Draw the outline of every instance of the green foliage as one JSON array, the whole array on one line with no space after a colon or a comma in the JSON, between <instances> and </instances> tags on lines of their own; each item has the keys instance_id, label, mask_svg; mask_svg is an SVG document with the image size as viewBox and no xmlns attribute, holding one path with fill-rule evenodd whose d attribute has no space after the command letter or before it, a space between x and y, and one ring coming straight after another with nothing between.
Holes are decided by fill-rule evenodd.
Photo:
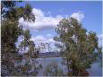
<instances>
[{"instance_id":1,"label":"green foliage","mask_svg":"<svg viewBox=\"0 0 103 77\"><path fill-rule=\"evenodd\" d=\"M37 71L35 72L36 71L28 72L32 70L32 69L35 70L39 67L34 66L36 65L34 64L33 66L33 62L36 62L31 60L33 59L31 58L36 58L38 54L35 51L35 45L33 41L29 39L31 39L30 31L28 30L24 30L23 31L22 26L17 26L19 25L18 21L20 17L22 17L26 20L24 21L35 21L35 16L31 13L32 9L30 5L28 3L24 8L22 7L17 7L16 5L17 1L2 1L1 4L2 8L1 9L2 14L1 17L2 15L1 26L1 41L2 39L1 44L1 58L2 62L1 63L2 66L1 71L2 69L1 75L4 76L25 75L36 75L37 73ZM28 47L28 52L25 54L20 55L18 52L18 50L21 50L17 48L15 43L18 41L18 37L22 35L24 38L25 39L21 42L20 47L20 48L24 48ZM25 65L22 65L23 60L27 61L24 63L23 64Z\"/></svg>"},{"instance_id":2,"label":"green foliage","mask_svg":"<svg viewBox=\"0 0 103 77\"><path fill-rule=\"evenodd\" d=\"M15 42L17 42L17 39L18 37L21 34L21 28L17 26L17 23L16 22L11 22L8 20L8 22L7 21L5 21L2 23L2 26L1 26L1 39L3 40L1 42L2 45L1 45L3 50L3 53L7 53L9 51L9 52L11 51L12 52L12 51L15 52L15 49L16 47L15 47ZM12 50L10 50L11 48ZM8 49L7 48L8 48ZM7 50L6 49L7 49Z\"/></svg>"},{"instance_id":3,"label":"green foliage","mask_svg":"<svg viewBox=\"0 0 103 77\"><path fill-rule=\"evenodd\" d=\"M68 18L70 19L62 19L59 23L56 29L56 33L57 32L59 36L54 38L56 39L55 40L62 42L65 45L62 48L63 55L63 59L64 57L67 62L68 69L69 70L67 71L72 70L72 74L70 74L68 71L68 75L75 75L73 76L77 75L81 75L79 74L82 73L83 70L86 70L86 68L90 67L91 63L93 63L96 59L96 58L98 51L96 54L95 49L99 50L98 49L98 39L96 35L96 33L92 32L87 32L87 30L83 28L81 23L79 23L76 19L72 18Z\"/></svg>"},{"instance_id":4,"label":"green foliage","mask_svg":"<svg viewBox=\"0 0 103 77\"><path fill-rule=\"evenodd\" d=\"M25 21L35 21L35 16L32 12L32 7L28 4L25 5L25 7L17 7L16 4L17 3L21 1L2 1L1 4L1 9L2 19L8 20L6 19L10 20L9 19L13 21L18 21L20 17L23 17Z\"/></svg>"},{"instance_id":5,"label":"green foliage","mask_svg":"<svg viewBox=\"0 0 103 77\"><path fill-rule=\"evenodd\" d=\"M24 13L23 16L24 20L31 21L35 21L35 17L32 13L32 9L30 5L28 4L27 4L24 9Z\"/></svg>"}]
</instances>

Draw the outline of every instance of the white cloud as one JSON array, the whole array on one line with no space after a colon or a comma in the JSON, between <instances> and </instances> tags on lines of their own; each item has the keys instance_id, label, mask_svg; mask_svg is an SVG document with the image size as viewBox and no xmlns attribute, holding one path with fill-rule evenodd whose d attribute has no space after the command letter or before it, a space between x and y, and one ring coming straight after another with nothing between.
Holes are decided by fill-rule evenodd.
<instances>
[{"instance_id":1,"label":"white cloud","mask_svg":"<svg viewBox=\"0 0 103 77\"><path fill-rule=\"evenodd\" d=\"M47 35L46 37L42 35L37 35L39 36L33 37L30 39L33 40L36 44L41 42L44 43L55 43L54 39L52 38L54 37L49 37L49 39Z\"/></svg>"},{"instance_id":2,"label":"white cloud","mask_svg":"<svg viewBox=\"0 0 103 77\"><path fill-rule=\"evenodd\" d=\"M63 15L57 15L56 17L52 17L50 12L49 10L50 15L46 16L45 17L46 14L40 9L33 8L32 11L33 15L34 14L36 19L35 22L28 22L23 20L25 19L21 18L20 17L19 22L22 26L23 24L23 27L29 29L27 28L34 30L39 30L48 29L55 28L59 22L63 17ZM80 23L84 17L84 14L81 12L74 12L70 17L76 18Z\"/></svg>"},{"instance_id":3,"label":"white cloud","mask_svg":"<svg viewBox=\"0 0 103 77\"><path fill-rule=\"evenodd\" d=\"M41 35L39 35L35 37L32 37L32 40L35 41L43 41L48 40L46 38Z\"/></svg>"},{"instance_id":4,"label":"white cloud","mask_svg":"<svg viewBox=\"0 0 103 77\"><path fill-rule=\"evenodd\" d=\"M23 25L24 28L35 29L36 30L40 30L50 28L55 28L56 26L63 17L61 15L57 15L56 17L49 16L47 17L45 16L43 11L39 9L33 8L32 12L35 16L36 19L35 22L28 22L23 20L25 19L21 18L19 20L20 25Z\"/></svg>"},{"instance_id":5,"label":"white cloud","mask_svg":"<svg viewBox=\"0 0 103 77\"><path fill-rule=\"evenodd\" d=\"M81 12L75 12L69 17L72 17L76 19L80 22L81 22L84 17L85 17L83 13Z\"/></svg>"},{"instance_id":6,"label":"white cloud","mask_svg":"<svg viewBox=\"0 0 103 77\"><path fill-rule=\"evenodd\" d=\"M43 11L39 9L34 8L33 7L32 12L35 16L35 17L40 19L40 17L44 17L44 12Z\"/></svg>"},{"instance_id":7,"label":"white cloud","mask_svg":"<svg viewBox=\"0 0 103 77\"><path fill-rule=\"evenodd\" d=\"M40 52L43 52L41 53L46 52L53 52L57 51L57 48L55 47L55 43L57 43L53 38L52 36L52 38L48 38L41 35L37 35L39 36L33 37L30 39L33 40L36 45L36 48L41 47Z\"/></svg>"}]
</instances>

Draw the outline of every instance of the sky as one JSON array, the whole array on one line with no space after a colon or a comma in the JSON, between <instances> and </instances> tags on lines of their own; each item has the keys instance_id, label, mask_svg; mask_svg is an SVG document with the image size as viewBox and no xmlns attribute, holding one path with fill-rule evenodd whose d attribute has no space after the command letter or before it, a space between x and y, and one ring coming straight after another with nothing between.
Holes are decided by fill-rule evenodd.
<instances>
[{"instance_id":1,"label":"sky","mask_svg":"<svg viewBox=\"0 0 103 77\"><path fill-rule=\"evenodd\" d=\"M28 3L30 4L32 8L32 12L35 16L36 18L35 22L25 22L22 17L21 19L20 17L19 22L19 23L23 25L24 27L25 28L30 29L31 37L32 35L32 40L34 40L37 45L41 43L39 42L50 43L52 48L49 50L54 51L56 51L53 49L56 49L54 45L55 41L54 42L53 37L57 35L55 31L55 29L57 25L62 18L73 17L77 19L81 24L82 22L83 27L89 32L89 31L93 31L97 33L98 37L101 38L102 36L102 2L98 1L60 1L62 2L58 1L53 1L55 2L51 1L25 1L27 2L18 3L17 6L26 6L24 5ZM43 52L48 52L47 47L46 50L41 51Z\"/></svg>"}]
</instances>

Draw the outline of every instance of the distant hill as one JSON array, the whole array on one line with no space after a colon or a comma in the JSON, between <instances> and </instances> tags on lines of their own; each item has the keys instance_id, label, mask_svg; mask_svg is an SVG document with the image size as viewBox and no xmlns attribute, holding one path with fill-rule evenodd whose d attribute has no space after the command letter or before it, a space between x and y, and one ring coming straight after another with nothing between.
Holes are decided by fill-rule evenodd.
<instances>
[{"instance_id":1,"label":"distant hill","mask_svg":"<svg viewBox=\"0 0 103 77\"><path fill-rule=\"evenodd\" d=\"M48 52L44 53L39 53L39 57L41 58L50 57L60 57L61 56L59 52Z\"/></svg>"}]
</instances>

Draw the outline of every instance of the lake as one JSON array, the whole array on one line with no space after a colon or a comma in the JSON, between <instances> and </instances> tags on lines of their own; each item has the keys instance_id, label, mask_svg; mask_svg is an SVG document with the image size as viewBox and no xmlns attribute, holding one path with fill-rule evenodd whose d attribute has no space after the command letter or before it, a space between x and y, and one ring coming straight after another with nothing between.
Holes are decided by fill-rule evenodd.
<instances>
[{"instance_id":1,"label":"lake","mask_svg":"<svg viewBox=\"0 0 103 77\"><path fill-rule=\"evenodd\" d=\"M63 61L61 57L50 57L48 58L40 58L36 59L40 62L41 65L42 63L42 69L39 71L38 76L43 76L43 74L47 65L53 62L57 63L59 67L63 70L64 74L66 74L68 70L67 69L66 65L62 65L62 61ZM90 76L102 76L102 68L100 64L100 62L96 62L92 64L91 66L92 67L86 70L88 71Z\"/></svg>"}]
</instances>

